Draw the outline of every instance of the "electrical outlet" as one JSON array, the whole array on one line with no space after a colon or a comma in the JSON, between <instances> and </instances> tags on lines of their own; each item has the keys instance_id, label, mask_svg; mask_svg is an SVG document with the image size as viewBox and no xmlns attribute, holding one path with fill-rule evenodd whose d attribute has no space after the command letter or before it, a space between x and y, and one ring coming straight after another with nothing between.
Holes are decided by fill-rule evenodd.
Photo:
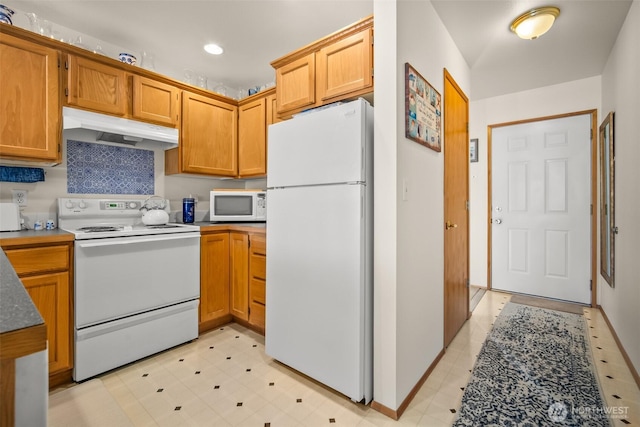
<instances>
[{"instance_id":1,"label":"electrical outlet","mask_svg":"<svg viewBox=\"0 0 640 427\"><path fill-rule=\"evenodd\" d=\"M18 204L18 206L27 206L27 199L28 191L26 190L18 190L14 189L13 191L12 189L12 198L14 203Z\"/></svg>"}]
</instances>

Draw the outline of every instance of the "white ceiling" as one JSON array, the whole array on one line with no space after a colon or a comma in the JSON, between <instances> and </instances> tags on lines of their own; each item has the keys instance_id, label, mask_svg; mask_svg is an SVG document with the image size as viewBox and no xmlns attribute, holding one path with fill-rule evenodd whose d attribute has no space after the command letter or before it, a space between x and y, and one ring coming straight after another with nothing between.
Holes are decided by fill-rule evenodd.
<instances>
[{"instance_id":1,"label":"white ceiling","mask_svg":"<svg viewBox=\"0 0 640 427\"><path fill-rule=\"evenodd\" d=\"M156 71L184 80L184 68L207 76L210 88L219 82L230 88L246 88L274 81L274 73L269 62L373 13L373 0L185 0L179 1L157 0L4 0L4 4L22 12L14 19L14 23L27 22L23 12L32 12L51 21L68 34L59 34L70 40L80 33L127 50L140 58L141 51L153 52ZM538 0L432 0L433 5L471 68L472 100L569 81L601 74L606 60L633 0L557 0L549 2ZM534 41L521 40L509 31L509 23L522 12L548 3L561 7L561 13L554 27L545 35ZM226 49L222 56L211 56L203 51L203 44L214 41ZM118 54L104 49L111 57Z\"/></svg>"}]
</instances>

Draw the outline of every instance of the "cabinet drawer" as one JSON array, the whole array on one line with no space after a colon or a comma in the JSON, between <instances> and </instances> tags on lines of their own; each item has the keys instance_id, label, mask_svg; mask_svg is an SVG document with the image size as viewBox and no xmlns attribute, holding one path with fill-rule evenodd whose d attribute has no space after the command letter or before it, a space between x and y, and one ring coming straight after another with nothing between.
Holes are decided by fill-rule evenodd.
<instances>
[{"instance_id":1,"label":"cabinet drawer","mask_svg":"<svg viewBox=\"0 0 640 427\"><path fill-rule=\"evenodd\" d=\"M258 303L252 302L250 306L250 323L260 328L265 328L265 305Z\"/></svg>"},{"instance_id":2,"label":"cabinet drawer","mask_svg":"<svg viewBox=\"0 0 640 427\"><path fill-rule=\"evenodd\" d=\"M249 270L252 278L258 278L264 280L266 279L266 260L265 256L258 254L251 254L250 263L250 268Z\"/></svg>"},{"instance_id":3,"label":"cabinet drawer","mask_svg":"<svg viewBox=\"0 0 640 427\"><path fill-rule=\"evenodd\" d=\"M64 271L69 270L70 251L69 246L52 246L48 247L21 249L16 249L4 250L7 256L17 274L22 275L55 271Z\"/></svg>"},{"instance_id":4,"label":"cabinet drawer","mask_svg":"<svg viewBox=\"0 0 640 427\"><path fill-rule=\"evenodd\" d=\"M266 305L266 295L265 297L266 292L265 281L263 280L252 278L250 282L250 297L252 302L258 302Z\"/></svg>"}]
</instances>

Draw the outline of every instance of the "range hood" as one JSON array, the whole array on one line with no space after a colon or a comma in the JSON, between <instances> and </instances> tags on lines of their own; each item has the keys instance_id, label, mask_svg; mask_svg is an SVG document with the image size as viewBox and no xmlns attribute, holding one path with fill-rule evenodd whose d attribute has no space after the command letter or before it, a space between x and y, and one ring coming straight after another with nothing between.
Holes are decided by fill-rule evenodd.
<instances>
[{"instance_id":1,"label":"range hood","mask_svg":"<svg viewBox=\"0 0 640 427\"><path fill-rule=\"evenodd\" d=\"M114 142L132 145L142 142L161 144L164 149L170 149L178 146L179 133L178 129L102 114L67 107L63 107L63 130L80 129L88 129L96 132L96 140L101 141Z\"/></svg>"}]
</instances>

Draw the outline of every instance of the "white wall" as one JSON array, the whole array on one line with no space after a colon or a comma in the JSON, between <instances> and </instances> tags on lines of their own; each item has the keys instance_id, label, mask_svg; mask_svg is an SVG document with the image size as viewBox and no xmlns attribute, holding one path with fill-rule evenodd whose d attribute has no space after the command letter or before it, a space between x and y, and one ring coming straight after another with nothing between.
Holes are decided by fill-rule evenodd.
<instances>
[{"instance_id":1,"label":"white wall","mask_svg":"<svg viewBox=\"0 0 640 427\"><path fill-rule=\"evenodd\" d=\"M442 96L443 92L443 69L447 68L464 91L468 94L470 83L469 69L432 6L430 2L374 0L374 25L376 29L375 62L376 89L375 94L376 122L375 145L375 202L374 341L374 400L388 408L397 409L443 348L443 280L444 270L443 247L443 217L444 201L443 188L444 152L436 152L405 138L404 63L409 62ZM402 200L402 182L408 184L408 200Z\"/></svg>"},{"instance_id":2,"label":"white wall","mask_svg":"<svg viewBox=\"0 0 640 427\"><path fill-rule=\"evenodd\" d=\"M640 282L638 278L637 257L640 252L640 202L638 186L640 179L640 147L638 139L640 132L640 20L640 1L636 0L632 4L616 43L611 53L602 76L602 113L614 112L615 170L615 222L620 231L615 237L615 288L610 288L608 284L599 276L600 304L613 326L635 368L636 372L640 372L640 334L638 330L640 323Z\"/></svg>"},{"instance_id":3,"label":"white wall","mask_svg":"<svg viewBox=\"0 0 640 427\"><path fill-rule=\"evenodd\" d=\"M487 149L488 126L497 124L587 110L600 109L601 77L593 77L561 84L470 102L470 138L478 138L479 161L470 165L470 284L487 287L487 277L488 192Z\"/></svg>"}]
</instances>

